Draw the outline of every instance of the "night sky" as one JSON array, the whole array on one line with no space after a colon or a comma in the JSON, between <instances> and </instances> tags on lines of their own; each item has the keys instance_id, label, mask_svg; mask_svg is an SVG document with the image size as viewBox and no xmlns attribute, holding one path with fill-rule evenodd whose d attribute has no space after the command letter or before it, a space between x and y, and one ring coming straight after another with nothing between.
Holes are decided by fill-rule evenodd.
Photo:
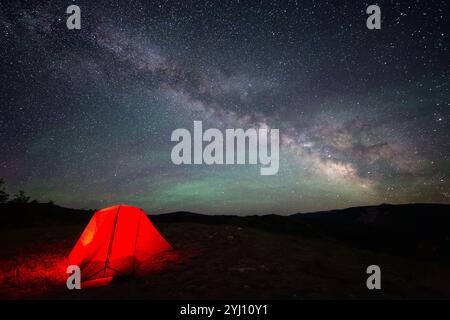
<instances>
[{"instance_id":1,"label":"night sky","mask_svg":"<svg viewBox=\"0 0 450 320\"><path fill-rule=\"evenodd\" d=\"M94 1L2 1L0 5L0 111L0 178L4 179L11 194L22 188L33 198L75 208L99 208L118 203L135 205L156 213L183 210L214 214L252 214L305 212L383 203L450 202L450 98L449 5L444 1L378 1L382 15L381 30L367 30L365 10L371 1L187 1L131 1ZM280 168L277 175L261 177L259 165L173 165L170 156L174 143L169 140L175 128L193 129L193 120L202 120L204 128L278 128L280 132ZM65 8L73 3L81 7L81 30L67 30Z\"/></svg>"}]
</instances>

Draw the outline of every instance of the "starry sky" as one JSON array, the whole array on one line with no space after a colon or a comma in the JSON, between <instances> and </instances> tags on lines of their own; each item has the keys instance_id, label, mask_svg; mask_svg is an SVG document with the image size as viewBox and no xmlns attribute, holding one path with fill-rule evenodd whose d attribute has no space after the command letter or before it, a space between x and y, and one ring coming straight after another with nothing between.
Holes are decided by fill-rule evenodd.
<instances>
[{"instance_id":1,"label":"starry sky","mask_svg":"<svg viewBox=\"0 0 450 320\"><path fill-rule=\"evenodd\" d=\"M22 188L33 198L75 208L99 208L118 203L140 206L149 212L159 213L182 210L213 214L254 214L307 212L381 203L450 202L450 98L449 5L444 1L377 1L382 13L381 30L367 30L365 8L372 3L364 1L136 1L2 1L0 5L0 177L4 179L11 194ZM203 128L278 128L280 132L280 167L277 175L261 177L259 165L173 165L170 156L174 143L169 140L175 128L193 129L193 120L203 121ZM65 9L72 3L81 7L81 30L67 30Z\"/></svg>"}]
</instances>

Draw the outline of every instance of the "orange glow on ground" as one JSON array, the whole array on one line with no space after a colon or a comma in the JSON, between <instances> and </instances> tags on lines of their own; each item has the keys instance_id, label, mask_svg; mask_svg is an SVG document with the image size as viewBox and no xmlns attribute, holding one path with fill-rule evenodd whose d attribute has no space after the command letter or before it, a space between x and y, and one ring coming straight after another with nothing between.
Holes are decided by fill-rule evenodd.
<instances>
[{"instance_id":1,"label":"orange glow on ground","mask_svg":"<svg viewBox=\"0 0 450 320\"><path fill-rule=\"evenodd\" d=\"M55 253L49 253L57 248L57 251L61 251L61 245L54 243L50 244L46 244L44 250L39 252L23 252L18 255L5 260L5 259L0 260L0 299L22 299L63 298L67 296L76 297L82 290L68 290L66 287L66 281L67 277L66 270L68 263L67 254L70 250L70 245L64 248L65 252ZM136 270L135 276L138 279L143 279L154 276L170 264L175 262L179 262L183 259L177 251L170 251L156 255L145 264ZM106 285L110 282L103 280L90 284L83 284L81 288L92 288L102 285Z\"/></svg>"},{"instance_id":2,"label":"orange glow on ground","mask_svg":"<svg viewBox=\"0 0 450 320\"><path fill-rule=\"evenodd\" d=\"M66 269L68 261L63 254L40 252L42 253L32 253L22 256L17 256L12 259L0 262L1 266L0 281L0 298L5 299L39 298L44 296L53 290L65 286L66 276Z\"/></svg>"}]
</instances>

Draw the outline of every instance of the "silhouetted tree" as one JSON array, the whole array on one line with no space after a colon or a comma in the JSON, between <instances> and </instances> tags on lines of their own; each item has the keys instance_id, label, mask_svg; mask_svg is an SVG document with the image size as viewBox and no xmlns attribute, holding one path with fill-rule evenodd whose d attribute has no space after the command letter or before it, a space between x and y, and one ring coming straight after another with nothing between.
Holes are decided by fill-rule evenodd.
<instances>
[{"instance_id":1,"label":"silhouetted tree","mask_svg":"<svg viewBox=\"0 0 450 320\"><path fill-rule=\"evenodd\" d=\"M9 196L4 189L4 184L5 184L3 179L0 179L0 204L5 203L8 201Z\"/></svg>"},{"instance_id":2,"label":"silhouetted tree","mask_svg":"<svg viewBox=\"0 0 450 320\"><path fill-rule=\"evenodd\" d=\"M14 203L25 204L29 202L30 201L30 197L26 196L24 191L23 190L19 190L18 194L14 195L14 198L9 202Z\"/></svg>"}]
</instances>

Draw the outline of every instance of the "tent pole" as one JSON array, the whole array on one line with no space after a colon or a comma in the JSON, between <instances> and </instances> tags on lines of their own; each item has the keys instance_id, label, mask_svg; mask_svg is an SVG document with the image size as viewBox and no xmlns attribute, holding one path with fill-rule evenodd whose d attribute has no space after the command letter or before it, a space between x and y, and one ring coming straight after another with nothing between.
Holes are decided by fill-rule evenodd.
<instances>
[{"instance_id":1,"label":"tent pole","mask_svg":"<svg viewBox=\"0 0 450 320\"><path fill-rule=\"evenodd\" d=\"M120 210L120 206L118 206L117 213L115 219L112 233L107 254L106 261L105 259L104 273L103 277L107 276L106 275L106 270L108 266L110 257L111 254L114 237L117 223Z\"/></svg>"},{"instance_id":2,"label":"tent pole","mask_svg":"<svg viewBox=\"0 0 450 320\"><path fill-rule=\"evenodd\" d=\"M144 210L140 210L140 213L137 226L135 242L134 246L133 261L133 273L135 273L136 269L136 252L137 242L139 235L139 231L142 215L142 214L146 214L142 211Z\"/></svg>"}]
</instances>

